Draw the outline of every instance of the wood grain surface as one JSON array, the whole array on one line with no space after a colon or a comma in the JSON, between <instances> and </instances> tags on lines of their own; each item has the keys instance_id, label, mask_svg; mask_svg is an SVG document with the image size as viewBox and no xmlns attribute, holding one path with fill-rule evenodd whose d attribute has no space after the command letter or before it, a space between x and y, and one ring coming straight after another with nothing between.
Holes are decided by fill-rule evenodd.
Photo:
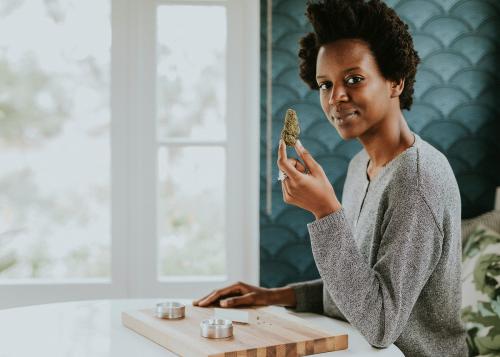
<instances>
[{"instance_id":1,"label":"wood grain surface","mask_svg":"<svg viewBox=\"0 0 500 357\"><path fill-rule=\"evenodd\" d=\"M322 331L304 320L290 314L277 312L267 307L255 309L241 309L250 313L250 324L233 324L233 337L226 339L208 339L200 336L200 322L213 316L213 308L203 308L192 306L186 306L186 318L179 320L167 320L156 318L153 308L126 312L122 312L122 321L123 325L157 343L178 355L186 357L259 357L263 356L288 357L301 356L346 349L348 345L348 336L344 334L334 334Z\"/></svg>"}]
</instances>

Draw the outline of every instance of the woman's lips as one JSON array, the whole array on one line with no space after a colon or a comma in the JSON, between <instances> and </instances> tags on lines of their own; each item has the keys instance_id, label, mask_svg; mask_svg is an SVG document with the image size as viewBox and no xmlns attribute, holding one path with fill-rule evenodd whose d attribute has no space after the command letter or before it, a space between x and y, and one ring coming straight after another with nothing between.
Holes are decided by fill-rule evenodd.
<instances>
[{"instance_id":1,"label":"woman's lips","mask_svg":"<svg viewBox=\"0 0 500 357\"><path fill-rule=\"evenodd\" d=\"M332 118L337 125L341 126L348 125L357 114L357 112L355 111L348 114L342 116L336 117L332 117Z\"/></svg>"}]
</instances>

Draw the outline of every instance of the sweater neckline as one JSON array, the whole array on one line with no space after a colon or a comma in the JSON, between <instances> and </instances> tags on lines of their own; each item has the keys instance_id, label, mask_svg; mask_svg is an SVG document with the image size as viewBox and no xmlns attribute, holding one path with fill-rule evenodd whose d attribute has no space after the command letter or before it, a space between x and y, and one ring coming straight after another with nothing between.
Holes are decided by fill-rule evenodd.
<instances>
[{"instance_id":1,"label":"sweater neckline","mask_svg":"<svg viewBox=\"0 0 500 357\"><path fill-rule=\"evenodd\" d=\"M370 180L368 173L368 166L371 160L368 154L364 148L363 150L365 153L365 175L367 183L372 183L378 180L382 175L389 167L393 166L395 162L399 161L402 157L412 149L416 147L420 144L420 138L417 133L411 132L414 136L414 143L384 165L382 167L374 178Z\"/></svg>"}]
</instances>

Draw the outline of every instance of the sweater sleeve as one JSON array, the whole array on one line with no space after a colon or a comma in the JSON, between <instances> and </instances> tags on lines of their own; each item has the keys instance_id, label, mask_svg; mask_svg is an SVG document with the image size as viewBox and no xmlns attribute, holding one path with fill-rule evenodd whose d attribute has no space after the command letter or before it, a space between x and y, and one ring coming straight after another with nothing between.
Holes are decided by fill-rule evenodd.
<instances>
[{"instance_id":1,"label":"sweater sleeve","mask_svg":"<svg viewBox=\"0 0 500 357\"><path fill-rule=\"evenodd\" d=\"M360 252L353 236L343 208L308 225L313 253L321 277L325 286L340 310L351 324L356 327L372 346L383 348L395 342L403 330L415 303L421 291L438 263L442 249L443 236L436 223L433 215L422 196L417 193L411 199L399 200L393 208L387 210L381 228L381 238L376 261L372 267Z\"/></svg>"},{"instance_id":2,"label":"sweater sleeve","mask_svg":"<svg viewBox=\"0 0 500 357\"><path fill-rule=\"evenodd\" d=\"M292 287L295 293L296 301L296 306L290 309L297 312L306 312L323 313L323 283L321 279L317 279L310 281L295 283L286 286Z\"/></svg>"}]
</instances>

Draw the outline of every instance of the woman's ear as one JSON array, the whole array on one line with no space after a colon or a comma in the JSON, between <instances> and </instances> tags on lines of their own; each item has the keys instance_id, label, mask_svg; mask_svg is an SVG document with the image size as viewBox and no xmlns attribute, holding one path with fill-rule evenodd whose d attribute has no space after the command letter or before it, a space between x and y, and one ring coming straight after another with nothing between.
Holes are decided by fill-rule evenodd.
<instances>
[{"instance_id":1,"label":"woman's ear","mask_svg":"<svg viewBox=\"0 0 500 357\"><path fill-rule=\"evenodd\" d=\"M402 92L404 88L404 78L403 78L398 81L391 81L391 89L390 87L391 93L391 98L398 97L399 97Z\"/></svg>"}]
</instances>

